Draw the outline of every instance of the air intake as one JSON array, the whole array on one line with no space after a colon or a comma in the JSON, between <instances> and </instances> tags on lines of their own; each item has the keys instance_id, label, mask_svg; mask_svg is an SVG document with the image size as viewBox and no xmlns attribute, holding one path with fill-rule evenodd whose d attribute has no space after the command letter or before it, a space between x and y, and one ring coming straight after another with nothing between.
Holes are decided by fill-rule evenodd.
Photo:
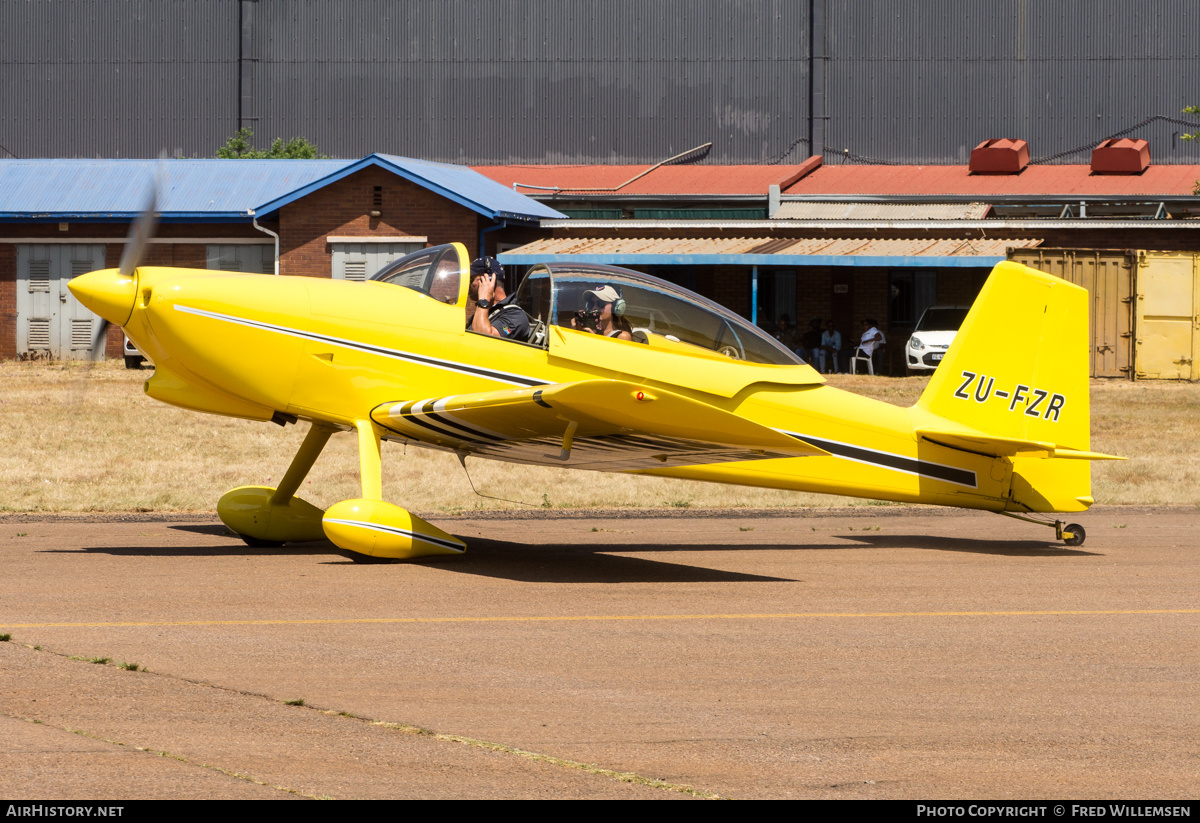
<instances>
[{"instance_id":1,"label":"air intake","mask_svg":"<svg viewBox=\"0 0 1200 823\"><path fill-rule=\"evenodd\" d=\"M1093 150L1090 167L1093 174L1108 175L1135 175L1143 172L1150 166L1150 156L1148 142L1143 139L1120 138L1105 140Z\"/></svg>"},{"instance_id":2,"label":"air intake","mask_svg":"<svg viewBox=\"0 0 1200 823\"><path fill-rule=\"evenodd\" d=\"M994 139L983 141L972 151L969 164L970 174L991 175L1011 175L1020 173L1029 163L1029 149L1026 141L1019 139Z\"/></svg>"}]
</instances>

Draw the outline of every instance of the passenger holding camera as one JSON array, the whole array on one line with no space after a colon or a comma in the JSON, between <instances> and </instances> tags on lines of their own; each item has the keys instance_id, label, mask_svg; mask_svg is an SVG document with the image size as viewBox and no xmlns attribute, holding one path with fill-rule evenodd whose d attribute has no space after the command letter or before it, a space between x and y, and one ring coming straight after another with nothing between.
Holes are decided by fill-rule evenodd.
<instances>
[{"instance_id":1,"label":"passenger holding camera","mask_svg":"<svg viewBox=\"0 0 1200 823\"><path fill-rule=\"evenodd\" d=\"M623 317L627 306L618 291L612 285L605 285L583 292L583 308L572 316L570 323L572 328L583 331L623 340L633 340L628 321Z\"/></svg>"}]
</instances>

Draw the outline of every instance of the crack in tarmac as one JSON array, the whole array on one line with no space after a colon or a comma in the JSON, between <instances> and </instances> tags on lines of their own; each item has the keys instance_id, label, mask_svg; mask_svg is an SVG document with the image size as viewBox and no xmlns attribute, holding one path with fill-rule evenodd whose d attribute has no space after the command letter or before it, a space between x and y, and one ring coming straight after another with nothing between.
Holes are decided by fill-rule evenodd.
<instances>
[{"instance_id":1,"label":"crack in tarmac","mask_svg":"<svg viewBox=\"0 0 1200 823\"><path fill-rule=\"evenodd\" d=\"M127 748L153 756L165 757L182 763L218 773L268 788L310 799L332 799L332 798L309 795L294 789L270 783L248 774L235 771L211 764L194 761L184 756L163 750L158 750L104 737L84 730L47 722L38 718L21 716L5 712L4 716L36 725L57 729L89 739ZM58 652L49 652L61 656Z\"/></svg>"},{"instance_id":2,"label":"crack in tarmac","mask_svg":"<svg viewBox=\"0 0 1200 823\"><path fill-rule=\"evenodd\" d=\"M264 700L330 717L353 721L404 734L428 737L435 740L508 755L561 768L574 770L620 782L689 795L701 799L729 799L723 796L686 785L643 776L632 772L620 772L597 765L526 750L500 743L458 735L442 733L414 725L362 717L349 712L317 707L305 703L297 704L265 694L141 668L140 673L201 687ZM306 794L298 790L264 781L252 775L212 764L196 761L181 755L108 738L84 730L47 722L37 718L3 712L4 716L34 724L58 729L87 738L174 760L262 786L309 799L336 799L331 797ZM87 657L61 652L41 646L19 644L32 651L46 653L75 662L120 669L120 662L97 663Z\"/></svg>"}]
</instances>

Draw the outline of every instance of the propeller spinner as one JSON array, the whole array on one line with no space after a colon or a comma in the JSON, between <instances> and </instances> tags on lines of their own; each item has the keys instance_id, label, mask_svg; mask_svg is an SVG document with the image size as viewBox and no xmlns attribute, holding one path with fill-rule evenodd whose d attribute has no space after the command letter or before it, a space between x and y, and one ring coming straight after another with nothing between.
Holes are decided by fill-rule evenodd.
<instances>
[{"instance_id":1,"label":"propeller spinner","mask_svg":"<svg viewBox=\"0 0 1200 823\"><path fill-rule=\"evenodd\" d=\"M110 322L121 326L128 320L136 300L137 282L136 270L155 231L158 221L156 206L158 181L151 188L146 205L131 226L118 268L92 272L73 279L69 285L70 291L88 308L101 318L94 331L91 343L92 357L98 357L99 348Z\"/></svg>"}]
</instances>

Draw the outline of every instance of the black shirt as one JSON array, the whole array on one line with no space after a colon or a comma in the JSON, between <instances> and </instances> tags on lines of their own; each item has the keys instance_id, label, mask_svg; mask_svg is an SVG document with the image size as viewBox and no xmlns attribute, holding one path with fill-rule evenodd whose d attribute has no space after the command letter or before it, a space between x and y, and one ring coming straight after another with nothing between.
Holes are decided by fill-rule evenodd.
<instances>
[{"instance_id":1,"label":"black shirt","mask_svg":"<svg viewBox=\"0 0 1200 823\"><path fill-rule=\"evenodd\" d=\"M527 341L531 330L528 316L525 311L513 303L516 295L512 293L503 300L492 305L488 312L488 320L501 337L517 340L523 342Z\"/></svg>"}]
</instances>

